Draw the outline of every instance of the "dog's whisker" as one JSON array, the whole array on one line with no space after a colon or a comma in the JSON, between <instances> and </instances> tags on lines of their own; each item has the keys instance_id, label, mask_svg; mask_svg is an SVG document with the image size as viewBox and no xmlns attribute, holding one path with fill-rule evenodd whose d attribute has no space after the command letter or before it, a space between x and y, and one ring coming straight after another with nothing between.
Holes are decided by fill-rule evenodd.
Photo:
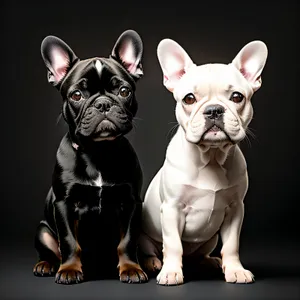
<instances>
[{"instance_id":1,"label":"dog's whisker","mask_svg":"<svg viewBox=\"0 0 300 300\"><path fill-rule=\"evenodd\" d=\"M57 118L56 123L57 126L62 118L62 113L60 113Z\"/></svg>"},{"instance_id":2,"label":"dog's whisker","mask_svg":"<svg viewBox=\"0 0 300 300\"><path fill-rule=\"evenodd\" d=\"M125 107L127 106L123 106L123 108L126 112L128 115L128 116L132 117L132 119L136 118L132 116L134 115Z\"/></svg>"},{"instance_id":3,"label":"dog's whisker","mask_svg":"<svg viewBox=\"0 0 300 300\"><path fill-rule=\"evenodd\" d=\"M180 125L176 122L174 123L177 123L173 126L172 127L168 132L167 135L166 139L167 137L167 139L172 138L172 136L174 132L175 130L176 132L176 130L179 126Z\"/></svg>"},{"instance_id":4,"label":"dog's whisker","mask_svg":"<svg viewBox=\"0 0 300 300\"><path fill-rule=\"evenodd\" d=\"M251 135L251 138L256 139L256 137L252 130L249 128L248 129L247 127L246 132L250 137Z\"/></svg>"},{"instance_id":5,"label":"dog's whisker","mask_svg":"<svg viewBox=\"0 0 300 300\"><path fill-rule=\"evenodd\" d=\"M133 121L132 122L133 127L132 130L133 128L133 133L136 133L137 128L137 124Z\"/></svg>"},{"instance_id":6,"label":"dog's whisker","mask_svg":"<svg viewBox=\"0 0 300 300\"><path fill-rule=\"evenodd\" d=\"M250 137L251 138L255 140L256 138L255 134L252 132L250 128L247 128L246 131L245 140L248 146L250 147L252 146L251 141Z\"/></svg>"},{"instance_id":7,"label":"dog's whisker","mask_svg":"<svg viewBox=\"0 0 300 300\"><path fill-rule=\"evenodd\" d=\"M245 140L248 146L251 147L251 145L252 147L251 142L248 136L246 134L245 139Z\"/></svg>"},{"instance_id":8,"label":"dog's whisker","mask_svg":"<svg viewBox=\"0 0 300 300\"><path fill-rule=\"evenodd\" d=\"M138 117L134 117L133 120L142 121L143 121L143 119Z\"/></svg>"}]
</instances>

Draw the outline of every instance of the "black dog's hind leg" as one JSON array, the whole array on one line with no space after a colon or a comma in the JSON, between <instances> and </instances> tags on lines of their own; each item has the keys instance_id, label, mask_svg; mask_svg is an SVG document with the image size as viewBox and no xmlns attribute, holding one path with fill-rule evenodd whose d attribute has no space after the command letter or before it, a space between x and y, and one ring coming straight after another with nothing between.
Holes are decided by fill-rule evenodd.
<instances>
[{"instance_id":1,"label":"black dog's hind leg","mask_svg":"<svg viewBox=\"0 0 300 300\"><path fill-rule=\"evenodd\" d=\"M34 266L33 271L34 275L39 276L54 276L59 266L60 260L60 254L57 239L54 235L46 221L41 221L37 229L35 239L35 247L38 253L39 259L38 263Z\"/></svg>"},{"instance_id":2,"label":"black dog's hind leg","mask_svg":"<svg viewBox=\"0 0 300 300\"><path fill-rule=\"evenodd\" d=\"M128 283L141 283L149 281L145 272L144 272L139 264L137 257L137 243L141 222L142 203L140 199L132 193L132 188L128 185L124 185L125 191L122 187L119 191L119 196L122 202L120 214L121 230L121 239L117 249L118 254L119 262L118 266L119 270L120 281Z\"/></svg>"}]
</instances>

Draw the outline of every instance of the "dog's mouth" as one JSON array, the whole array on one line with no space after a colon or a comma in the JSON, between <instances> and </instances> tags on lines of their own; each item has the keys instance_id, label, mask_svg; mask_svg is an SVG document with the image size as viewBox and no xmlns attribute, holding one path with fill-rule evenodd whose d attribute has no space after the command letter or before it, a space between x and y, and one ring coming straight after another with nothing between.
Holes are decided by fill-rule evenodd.
<instances>
[{"instance_id":1,"label":"dog's mouth","mask_svg":"<svg viewBox=\"0 0 300 300\"><path fill-rule=\"evenodd\" d=\"M205 142L212 142L212 143L228 141L232 142L231 138L230 137L223 128L220 127L215 124L214 124L203 133L201 140Z\"/></svg>"},{"instance_id":2,"label":"dog's mouth","mask_svg":"<svg viewBox=\"0 0 300 300\"><path fill-rule=\"evenodd\" d=\"M214 125L205 132L207 133L211 133L209 132L216 133L220 131L223 131L221 128L216 125Z\"/></svg>"},{"instance_id":3,"label":"dog's mouth","mask_svg":"<svg viewBox=\"0 0 300 300\"><path fill-rule=\"evenodd\" d=\"M106 119L101 122L98 125L95 130L93 134L93 139L94 141L113 140L117 138L117 137L121 135L121 133L119 133L115 124L109 120Z\"/></svg>"},{"instance_id":4,"label":"dog's mouth","mask_svg":"<svg viewBox=\"0 0 300 300\"><path fill-rule=\"evenodd\" d=\"M211 137L219 135L217 134L220 133L224 133L225 135L225 131L221 128L215 124L209 128L204 132L203 137L204 138L206 137L204 136L210 135Z\"/></svg>"},{"instance_id":5,"label":"dog's mouth","mask_svg":"<svg viewBox=\"0 0 300 300\"><path fill-rule=\"evenodd\" d=\"M93 139L95 141L101 141L106 140L110 141L114 140L119 136L122 134L114 134L106 132L102 132L104 133L97 136L94 136Z\"/></svg>"}]
</instances>

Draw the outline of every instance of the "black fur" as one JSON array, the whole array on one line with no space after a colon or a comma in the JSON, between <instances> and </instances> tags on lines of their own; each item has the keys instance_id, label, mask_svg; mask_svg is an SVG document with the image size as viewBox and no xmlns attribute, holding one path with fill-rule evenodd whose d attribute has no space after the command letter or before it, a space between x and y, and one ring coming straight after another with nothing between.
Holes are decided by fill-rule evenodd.
<instances>
[{"instance_id":1,"label":"black fur","mask_svg":"<svg viewBox=\"0 0 300 300\"><path fill-rule=\"evenodd\" d=\"M35 246L39 256L39 261L34 268L34 274L38 276L55 276L56 283L69 284L78 283L94 275L107 277L116 275L118 262L120 280L126 282L146 282L147 277L140 267L137 260L137 238L139 233L142 202L140 195L142 184L142 171L136 153L124 135L132 129L132 122L138 107L134 92L136 80L142 76L141 61L142 44L139 36L134 31L126 31L120 36L109 58L93 58L81 61L76 56L69 46L59 39L52 36L45 38L41 47L43 58L48 69L48 79L60 92L63 99L62 115L69 126L69 131L61 141L57 154L52 180L52 185L46 198L44 220L39 224L35 239ZM134 46L136 61L128 60L126 53L129 41ZM78 101L71 98L74 91L80 91L82 98ZM115 139L99 140L103 131ZM121 95L120 90L124 86L130 90L129 95ZM55 56L58 48L64 64ZM63 69L62 75L56 76Z\"/></svg>"}]
</instances>

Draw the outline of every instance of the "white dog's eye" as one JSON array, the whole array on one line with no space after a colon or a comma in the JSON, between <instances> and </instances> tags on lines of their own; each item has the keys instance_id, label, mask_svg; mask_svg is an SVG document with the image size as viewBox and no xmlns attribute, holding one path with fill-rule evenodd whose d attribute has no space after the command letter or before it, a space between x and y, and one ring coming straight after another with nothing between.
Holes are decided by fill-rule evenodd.
<instances>
[{"instance_id":1,"label":"white dog's eye","mask_svg":"<svg viewBox=\"0 0 300 300\"><path fill-rule=\"evenodd\" d=\"M183 99L183 102L188 105L190 105L196 102L196 100L195 96L191 93L187 94Z\"/></svg>"},{"instance_id":2,"label":"white dog's eye","mask_svg":"<svg viewBox=\"0 0 300 300\"><path fill-rule=\"evenodd\" d=\"M80 91L79 90L75 90L71 95L71 99L75 101L78 101L82 99L82 95Z\"/></svg>"},{"instance_id":3,"label":"white dog's eye","mask_svg":"<svg viewBox=\"0 0 300 300\"><path fill-rule=\"evenodd\" d=\"M236 103L240 103L244 98L244 96L239 92L233 92L230 98L230 100Z\"/></svg>"}]
</instances>

